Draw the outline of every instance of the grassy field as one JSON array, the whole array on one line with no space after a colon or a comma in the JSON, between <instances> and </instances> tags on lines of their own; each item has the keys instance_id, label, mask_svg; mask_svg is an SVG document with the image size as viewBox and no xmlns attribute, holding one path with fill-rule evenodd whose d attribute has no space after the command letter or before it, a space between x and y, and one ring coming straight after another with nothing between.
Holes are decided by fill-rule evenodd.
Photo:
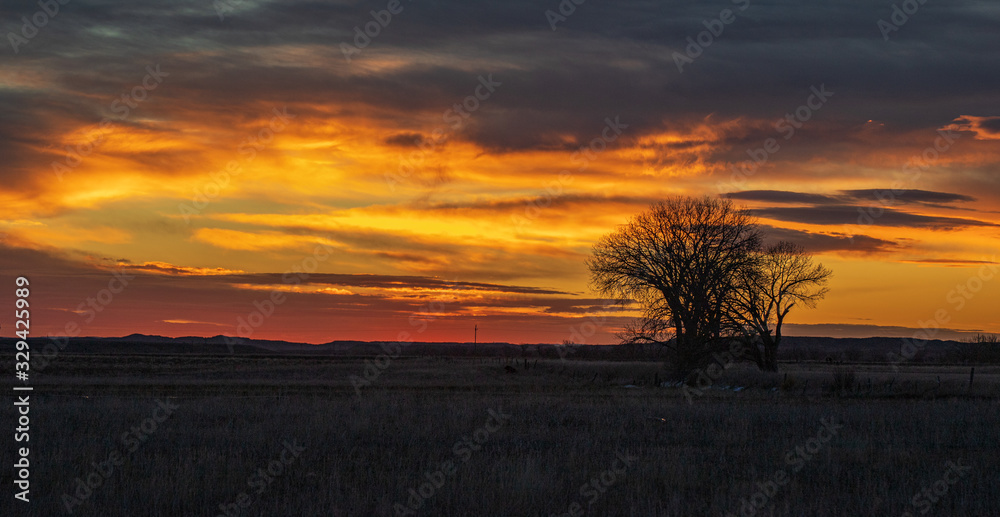
<instances>
[{"instance_id":1,"label":"grassy field","mask_svg":"<svg viewBox=\"0 0 1000 517\"><path fill-rule=\"evenodd\" d=\"M940 515L991 516L1000 508L1000 457L995 453L1000 437L1000 367L978 367L970 388L968 367L904 365L898 373L883 365L782 364L783 372L765 375L742 365L713 373L713 386L696 389L663 385L658 363L542 360L528 362L478 358L400 358L378 365L365 358L66 355L35 378L32 412L32 511L15 515L175 516L180 515L474 515L773 516ZM3 428L14 428L11 412L6 411ZM10 487L10 469L4 469L4 485Z\"/></svg>"}]
</instances>

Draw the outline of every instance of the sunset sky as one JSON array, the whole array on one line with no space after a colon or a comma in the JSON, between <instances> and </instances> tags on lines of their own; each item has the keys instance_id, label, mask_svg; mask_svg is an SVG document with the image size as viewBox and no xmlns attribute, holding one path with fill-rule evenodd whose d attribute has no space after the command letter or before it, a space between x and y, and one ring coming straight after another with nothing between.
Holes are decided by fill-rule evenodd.
<instances>
[{"instance_id":1,"label":"sunset sky","mask_svg":"<svg viewBox=\"0 0 1000 517\"><path fill-rule=\"evenodd\" d=\"M908 336L937 317L943 339L1000 329L1000 204L1000 3L930 0L909 15L882 1L582 2L534 1L270 2L247 0L168 2L71 0L50 17L33 2L4 2L0 14L6 46L0 54L0 214L1 324L10 329L15 276L31 278L33 336L59 335L74 323L80 335L243 336L317 343L340 339L440 341L472 341L474 324L480 341L609 343L629 313L614 312L590 291L585 261L595 240L658 200L675 195L726 196L755 210L771 239L799 242L834 272L828 297L815 309L792 312L785 334L830 336Z\"/></svg>"}]
</instances>

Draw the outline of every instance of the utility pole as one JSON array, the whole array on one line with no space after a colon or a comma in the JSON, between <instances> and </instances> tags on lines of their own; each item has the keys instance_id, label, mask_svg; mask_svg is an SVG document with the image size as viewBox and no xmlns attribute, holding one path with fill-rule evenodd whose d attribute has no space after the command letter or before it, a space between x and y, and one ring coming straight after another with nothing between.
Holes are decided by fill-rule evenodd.
<instances>
[{"instance_id":1,"label":"utility pole","mask_svg":"<svg viewBox=\"0 0 1000 517\"><path fill-rule=\"evenodd\" d=\"M476 324L474 328L474 345L477 344L478 325Z\"/></svg>"}]
</instances>

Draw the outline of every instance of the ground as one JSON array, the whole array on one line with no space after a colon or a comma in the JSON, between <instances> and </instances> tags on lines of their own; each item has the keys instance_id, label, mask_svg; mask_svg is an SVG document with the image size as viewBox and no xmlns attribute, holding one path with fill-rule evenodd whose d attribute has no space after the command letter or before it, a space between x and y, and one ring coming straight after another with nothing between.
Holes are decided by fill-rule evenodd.
<instances>
[{"instance_id":1,"label":"ground","mask_svg":"<svg viewBox=\"0 0 1000 517\"><path fill-rule=\"evenodd\" d=\"M713 387L664 386L659 363L543 359L527 361L496 358L403 357L379 362L360 357L185 355L140 356L64 354L35 376L31 410L32 515L256 515L510 515L737 516L994 515L1000 501L1000 458L995 453L1000 425L1000 368L979 366L970 389L969 366L902 365L896 373L887 365L781 364L781 373L762 374L743 364L712 372ZM4 428L13 428L12 412L6 410ZM836 372L842 388L834 390Z\"/></svg>"}]
</instances>

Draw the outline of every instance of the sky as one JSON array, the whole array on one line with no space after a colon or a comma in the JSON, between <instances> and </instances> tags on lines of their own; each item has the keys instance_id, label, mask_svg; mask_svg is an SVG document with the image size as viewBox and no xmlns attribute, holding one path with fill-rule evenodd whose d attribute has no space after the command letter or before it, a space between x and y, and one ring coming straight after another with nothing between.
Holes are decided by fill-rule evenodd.
<instances>
[{"instance_id":1,"label":"sky","mask_svg":"<svg viewBox=\"0 0 1000 517\"><path fill-rule=\"evenodd\" d=\"M12 308L14 277L31 280L32 335L120 336L137 333L177 336L225 335L319 343L340 339L536 343L608 343L634 313L611 306L590 290L585 260L597 239L663 198L679 195L725 197L754 211L769 239L798 242L835 273L818 308L792 311L784 334L844 337L891 336L969 337L977 332L1000 332L1000 260L1000 5L994 2L776 1L394 1L341 2L222 0L156 2L68 0L65 4L2 3L0 25L7 46L0 53L0 274L0 303Z\"/></svg>"}]
</instances>

